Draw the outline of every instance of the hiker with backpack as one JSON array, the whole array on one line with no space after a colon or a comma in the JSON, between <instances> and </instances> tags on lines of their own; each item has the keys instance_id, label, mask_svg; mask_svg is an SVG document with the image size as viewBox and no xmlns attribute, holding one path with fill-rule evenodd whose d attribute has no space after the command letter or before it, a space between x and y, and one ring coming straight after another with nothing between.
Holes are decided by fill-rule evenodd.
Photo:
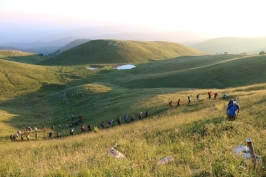
<instances>
[{"instance_id":1,"label":"hiker with backpack","mask_svg":"<svg viewBox=\"0 0 266 177\"><path fill-rule=\"evenodd\" d=\"M237 115L238 113L239 115L240 107L237 103L238 102L234 101L229 105L228 104L227 111L228 119L231 120L235 120Z\"/></svg>"}]
</instances>

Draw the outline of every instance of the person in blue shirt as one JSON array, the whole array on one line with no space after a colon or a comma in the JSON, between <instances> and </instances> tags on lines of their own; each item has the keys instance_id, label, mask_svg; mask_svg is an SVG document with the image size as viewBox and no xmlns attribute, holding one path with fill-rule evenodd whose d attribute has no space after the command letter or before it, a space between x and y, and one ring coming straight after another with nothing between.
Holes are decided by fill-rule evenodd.
<instances>
[{"instance_id":1,"label":"person in blue shirt","mask_svg":"<svg viewBox=\"0 0 266 177\"><path fill-rule=\"evenodd\" d=\"M128 115L125 115L124 118L125 123L127 123L127 119Z\"/></svg>"},{"instance_id":2,"label":"person in blue shirt","mask_svg":"<svg viewBox=\"0 0 266 177\"><path fill-rule=\"evenodd\" d=\"M238 113L239 115L240 107L237 103L238 102L234 101L232 103L228 105L227 109L227 113L229 118L232 117L234 117L235 118Z\"/></svg>"}]
</instances>

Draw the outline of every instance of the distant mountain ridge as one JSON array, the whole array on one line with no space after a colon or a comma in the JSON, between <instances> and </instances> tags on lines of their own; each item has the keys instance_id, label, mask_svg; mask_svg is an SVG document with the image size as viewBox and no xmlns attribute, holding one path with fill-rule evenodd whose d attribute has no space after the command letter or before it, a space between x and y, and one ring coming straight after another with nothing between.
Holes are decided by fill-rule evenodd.
<instances>
[{"instance_id":1,"label":"distant mountain ridge","mask_svg":"<svg viewBox=\"0 0 266 177\"><path fill-rule=\"evenodd\" d=\"M198 33L199 32L183 31L161 32L156 31L150 27L141 26L137 25L127 25L123 26L101 26L95 27L79 28L55 34L48 35L38 39L38 40L43 41L51 41L57 39L72 36L78 37L75 39L108 39L127 40L131 40L152 41L168 41L167 38L172 42L178 42L176 43L191 41L202 41L213 38L214 36L208 34Z\"/></svg>"},{"instance_id":2,"label":"distant mountain ridge","mask_svg":"<svg viewBox=\"0 0 266 177\"><path fill-rule=\"evenodd\" d=\"M40 53L47 54L55 52L57 50L63 46L71 42L77 38L78 37L70 36L72 37L67 37L54 40L49 42L41 41L37 41L29 43L11 43L3 44L3 48L8 49L13 49L22 50L26 52Z\"/></svg>"},{"instance_id":3,"label":"distant mountain ridge","mask_svg":"<svg viewBox=\"0 0 266 177\"><path fill-rule=\"evenodd\" d=\"M214 54L217 53L224 53L226 52L232 54L246 53L251 54L258 54L257 52L262 49L266 49L266 38L255 39L251 38L244 38L226 37L222 37L224 38L219 38L208 40L204 42L193 45L190 45L190 46L199 50Z\"/></svg>"},{"instance_id":4,"label":"distant mountain ridge","mask_svg":"<svg viewBox=\"0 0 266 177\"><path fill-rule=\"evenodd\" d=\"M59 49L59 50L64 51L65 51L74 47L80 45L89 41L89 39L77 39L60 48Z\"/></svg>"},{"instance_id":5,"label":"distant mountain ridge","mask_svg":"<svg viewBox=\"0 0 266 177\"><path fill-rule=\"evenodd\" d=\"M57 50L62 48L67 45L74 47L75 42L77 45L83 43L80 41L72 42L78 39L80 40L95 39L93 40L102 39L127 40L144 41L161 41L181 43L189 42L193 44L212 38L211 37L203 34L185 31L163 32L154 32L150 33L144 32L148 30L143 29L143 32L136 32L137 30L130 26L128 27L124 29L118 30L114 27L100 27L84 28L80 28L56 34L46 36L41 38L34 42L28 43L8 43L1 45L10 48L18 48L16 49L29 52L40 53L46 54L53 53ZM122 32L126 30L130 32ZM68 43L74 42L71 44Z\"/></svg>"}]
</instances>

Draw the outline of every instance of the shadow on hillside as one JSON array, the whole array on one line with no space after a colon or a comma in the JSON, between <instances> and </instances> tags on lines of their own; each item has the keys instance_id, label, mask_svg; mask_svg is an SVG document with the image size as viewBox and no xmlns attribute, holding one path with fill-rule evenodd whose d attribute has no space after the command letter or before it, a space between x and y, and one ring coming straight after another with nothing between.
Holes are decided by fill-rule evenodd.
<instances>
[{"instance_id":1,"label":"shadow on hillside","mask_svg":"<svg viewBox=\"0 0 266 177\"><path fill-rule=\"evenodd\" d=\"M86 54L87 50L84 50L84 53L82 53L76 54L78 53L71 54L70 58L68 53L67 55L68 50L59 54L52 56L51 56L46 60L39 63L40 65L49 66L68 66L87 65L97 65L116 64L120 64L122 65L132 63L136 63L130 59L128 60L123 57L118 51L114 50L110 50L108 51L104 48L102 48L101 51L96 50L98 52L94 54L89 56Z\"/></svg>"},{"instance_id":2,"label":"shadow on hillside","mask_svg":"<svg viewBox=\"0 0 266 177\"><path fill-rule=\"evenodd\" d=\"M107 93L93 93L81 92L73 86L73 89L69 89L69 86L61 84L44 84L42 88L35 92L16 97L10 100L1 102L0 109L7 112L13 117L1 122L22 131L27 127L36 127L41 130L43 126L50 128L53 125L57 126L59 124L63 126L67 124L75 123L78 120L71 118L71 114L76 116L80 115L84 116L84 121L85 125L92 123L99 126L102 121L108 122L110 118L109 114L110 110L103 111L105 107L110 107L111 110L123 110L119 112L123 112L126 113L131 103L130 100L134 102L139 99L147 99L157 95L155 94L166 94L173 93L177 90L161 90L152 94L147 95L146 92L142 94L138 92L138 97L129 90L123 91L128 94L117 95L117 98ZM140 110L134 111L137 117L139 111L145 111L149 109L150 115L159 114L163 114L168 108L163 108L153 113L152 109L144 107ZM119 99L129 100L128 105L121 107ZM70 83L75 85L81 82L76 82ZM118 114L115 117L123 116Z\"/></svg>"}]
</instances>

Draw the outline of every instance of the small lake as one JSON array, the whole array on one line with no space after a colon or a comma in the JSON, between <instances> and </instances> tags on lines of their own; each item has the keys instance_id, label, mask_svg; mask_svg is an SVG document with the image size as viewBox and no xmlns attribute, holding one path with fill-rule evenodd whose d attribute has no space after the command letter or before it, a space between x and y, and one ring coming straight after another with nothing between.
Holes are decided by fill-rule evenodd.
<instances>
[{"instance_id":1,"label":"small lake","mask_svg":"<svg viewBox=\"0 0 266 177\"><path fill-rule=\"evenodd\" d=\"M88 67L89 70L97 70L101 68L98 68Z\"/></svg>"},{"instance_id":2,"label":"small lake","mask_svg":"<svg viewBox=\"0 0 266 177\"><path fill-rule=\"evenodd\" d=\"M115 69L122 70L127 69L131 69L135 67L136 67L136 66L129 64L125 64L127 65L123 65L115 68Z\"/></svg>"},{"instance_id":3,"label":"small lake","mask_svg":"<svg viewBox=\"0 0 266 177\"><path fill-rule=\"evenodd\" d=\"M90 65L89 67L88 65L88 70L97 70L103 68L105 66L99 65Z\"/></svg>"}]
</instances>

